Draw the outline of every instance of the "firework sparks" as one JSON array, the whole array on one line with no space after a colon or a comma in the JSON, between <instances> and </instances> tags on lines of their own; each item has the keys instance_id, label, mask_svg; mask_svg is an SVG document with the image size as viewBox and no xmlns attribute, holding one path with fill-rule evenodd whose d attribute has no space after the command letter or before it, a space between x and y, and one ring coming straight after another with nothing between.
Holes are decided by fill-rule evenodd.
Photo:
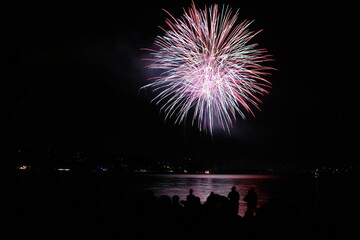
<instances>
[{"instance_id":1,"label":"firework sparks","mask_svg":"<svg viewBox=\"0 0 360 240\"><path fill-rule=\"evenodd\" d=\"M261 101L259 95L269 94L271 83L264 78L272 68L261 64L272 59L265 49L258 48L257 44L248 42L261 31L254 32L248 29L252 21L246 20L237 25L238 11L234 15L231 8L224 6L221 10L216 4L202 10L198 10L193 3L180 19L175 18L167 12L170 18L166 20L168 30L163 29L166 34L156 37L155 42L156 49L144 49L151 52L150 58L144 59L152 62L146 67L154 69L159 69L163 72L159 76L149 79L150 83L141 88L150 88L157 94L153 99L157 104L162 105L161 109L165 114L165 119L174 118L176 123L181 123L186 121L188 115L192 115L192 125L197 124L200 130L212 134L215 129L220 128L229 132L238 115L245 119L245 111L255 116L252 107L260 109L258 105Z\"/></svg>"}]
</instances>

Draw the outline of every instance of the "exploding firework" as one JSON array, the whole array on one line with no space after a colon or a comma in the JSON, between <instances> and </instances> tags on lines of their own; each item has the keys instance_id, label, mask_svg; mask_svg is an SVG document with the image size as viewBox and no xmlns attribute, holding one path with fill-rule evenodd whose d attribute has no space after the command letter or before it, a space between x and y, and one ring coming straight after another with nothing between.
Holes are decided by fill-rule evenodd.
<instances>
[{"instance_id":1,"label":"exploding firework","mask_svg":"<svg viewBox=\"0 0 360 240\"><path fill-rule=\"evenodd\" d=\"M166 11L170 18L166 20L168 30L164 29L164 35L155 38L154 49L144 49L150 52L150 58L144 59L152 62L146 67L161 70L159 76L149 79L150 83L141 88L151 88L156 95L152 100L163 107L159 110L165 112L165 119L174 118L176 123L185 123L188 115L192 115L192 125L197 124L200 130L212 134L215 129L220 128L228 132L239 114L244 120L246 111L255 117L252 107L259 109L260 95L268 94L272 84L264 78L272 68L262 65L263 62L270 61L271 58L266 49L258 48L258 44L254 43L250 44L250 40L262 30L255 32L248 29L252 21L246 20L237 25L238 12L232 13L231 7L223 6L221 10L216 4L202 10L196 8L193 2L191 7L186 11L181 18L177 19Z\"/></svg>"}]
</instances>

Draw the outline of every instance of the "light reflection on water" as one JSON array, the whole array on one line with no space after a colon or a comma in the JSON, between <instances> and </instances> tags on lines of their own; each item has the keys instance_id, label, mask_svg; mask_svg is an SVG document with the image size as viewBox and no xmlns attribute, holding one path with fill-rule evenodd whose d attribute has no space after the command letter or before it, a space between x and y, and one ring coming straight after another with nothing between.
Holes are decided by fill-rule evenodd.
<instances>
[{"instance_id":1,"label":"light reflection on water","mask_svg":"<svg viewBox=\"0 0 360 240\"><path fill-rule=\"evenodd\" d=\"M230 191L232 186L236 186L237 190L240 194L240 198L239 215L243 217L246 210L246 204L243 200L249 188L254 187L258 195L258 208L262 204L268 201L269 197L271 197L273 193L272 191L277 182L281 177L272 175L252 175L208 174L146 174L141 176L142 180L142 185L141 190L149 190L154 192L155 196L167 195L171 197L174 195L178 195L181 200L185 200L187 195L189 194L189 189L193 189L193 194L199 197L202 204L206 202L206 199L212 191L217 194L227 196Z\"/></svg>"}]
</instances>

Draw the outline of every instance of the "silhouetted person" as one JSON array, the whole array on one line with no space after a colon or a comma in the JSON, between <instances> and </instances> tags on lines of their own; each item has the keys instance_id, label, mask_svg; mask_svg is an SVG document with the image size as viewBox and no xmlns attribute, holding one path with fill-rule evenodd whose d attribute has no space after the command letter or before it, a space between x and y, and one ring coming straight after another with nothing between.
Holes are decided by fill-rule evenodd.
<instances>
[{"instance_id":1,"label":"silhouetted person","mask_svg":"<svg viewBox=\"0 0 360 240\"><path fill-rule=\"evenodd\" d=\"M196 201L196 197L193 193L193 189L190 189L189 191L189 195L187 195L186 200L188 205L194 205Z\"/></svg>"},{"instance_id":2,"label":"silhouetted person","mask_svg":"<svg viewBox=\"0 0 360 240\"><path fill-rule=\"evenodd\" d=\"M168 223L168 219L172 214L171 207L172 209L172 202L171 198L167 195L161 195L159 199L159 211L155 214L158 214L158 218L164 223L162 224L166 224Z\"/></svg>"},{"instance_id":3,"label":"silhouetted person","mask_svg":"<svg viewBox=\"0 0 360 240\"><path fill-rule=\"evenodd\" d=\"M210 205L214 202L215 193L212 191L207 198L205 204Z\"/></svg>"},{"instance_id":4,"label":"silhouetted person","mask_svg":"<svg viewBox=\"0 0 360 240\"><path fill-rule=\"evenodd\" d=\"M228 197L230 201L230 213L233 215L238 215L239 205L240 195L238 191L236 191L236 187L234 185L231 189L231 192L229 192Z\"/></svg>"},{"instance_id":5,"label":"silhouetted person","mask_svg":"<svg viewBox=\"0 0 360 240\"><path fill-rule=\"evenodd\" d=\"M182 209L183 207L184 206L180 203L180 199L178 195L173 195L172 200L172 208L175 210Z\"/></svg>"},{"instance_id":6,"label":"silhouetted person","mask_svg":"<svg viewBox=\"0 0 360 240\"><path fill-rule=\"evenodd\" d=\"M245 216L248 217L253 217L257 206L257 202L258 198L257 193L256 193L254 188L253 187L249 189L247 194L244 198L243 200L246 202L247 202L247 211L245 212Z\"/></svg>"},{"instance_id":7,"label":"silhouetted person","mask_svg":"<svg viewBox=\"0 0 360 240\"><path fill-rule=\"evenodd\" d=\"M170 217L165 221L169 221L170 225L169 233L170 232L172 233L170 234L174 234L178 235L180 231L181 227L184 223L182 222L185 221L184 212L184 206L180 203L180 199L178 195L173 195L172 200L171 207L170 211L171 213Z\"/></svg>"},{"instance_id":8,"label":"silhouetted person","mask_svg":"<svg viewBox=\"0 0 360 240\"><path fill-rule=\"evenodd\" d=\"M159 203L161 208L167 210L171 207L172 202L171 198L167 195L161 195L159 199Z\"/></svg>"}]
</instances>

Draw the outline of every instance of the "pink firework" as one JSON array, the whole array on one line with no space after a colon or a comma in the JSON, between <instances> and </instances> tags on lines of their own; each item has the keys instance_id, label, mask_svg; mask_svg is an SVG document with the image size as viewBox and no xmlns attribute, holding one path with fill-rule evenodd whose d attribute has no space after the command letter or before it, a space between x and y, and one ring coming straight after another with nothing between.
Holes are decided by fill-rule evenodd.
<instances>
[{"instance_id":1,"label":"pink firework","mask_svg":"<svg viewBox=\"0 0 360 240\"><path fill-rule=\"evenodd\" d=\"M223 7L220 12L217 4L203 10L196 9L194 2L180 19L176 19L169 12L170 19L165 19L168 29L163 36L156 37L155 41L156 49L144 49L151 52L151 57L145 60L152 61L147 67L163 71L159 76L149 79L150 83L142 88L151 88L157 95L152 99L162 106L160 110L165 112L165 119L174 118L176 123L186 122L188 115L192 115L192 125L197 124L200 131L205 131L212 134L215 129L220 128L229 132L238 115L245 119L244 111L248 112L255 116L252 107L260 109L258 105L261 101L259 95L269 94L271 83L263 78L274 68L263 66L261 63L272 60L265 49L260 49L257 44L248 42L261 31L254 32L249 30L249 25L253 22L246 20L237 25L238 11L234 15L230 7Z\"/></svg>"}]
</instances>

